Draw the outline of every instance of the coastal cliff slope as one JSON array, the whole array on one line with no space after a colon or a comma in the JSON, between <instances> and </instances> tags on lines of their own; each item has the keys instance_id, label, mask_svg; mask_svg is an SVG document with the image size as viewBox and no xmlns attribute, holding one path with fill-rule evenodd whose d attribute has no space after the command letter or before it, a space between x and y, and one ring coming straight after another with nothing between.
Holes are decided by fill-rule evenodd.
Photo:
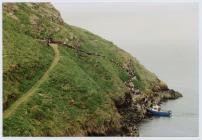
<instances>
[{"instance_id":1,"label":"coastal cliff slope","mask_svg":"<svg viewBox=\"0 0 202 140\"><path fill-rule=\"evenodd\" d=\"M146 109L153 104L169 99L175 99L182 96L180 93L169 89L165 83L157 78L155 74L149 71L132 56L112 43L84 29L70 25L64 22L59 13L50 3L3 3L3 111L3 135L6 136L138 136L138 130L137 125L146 115Z\"/></svg>"}]
</instances>

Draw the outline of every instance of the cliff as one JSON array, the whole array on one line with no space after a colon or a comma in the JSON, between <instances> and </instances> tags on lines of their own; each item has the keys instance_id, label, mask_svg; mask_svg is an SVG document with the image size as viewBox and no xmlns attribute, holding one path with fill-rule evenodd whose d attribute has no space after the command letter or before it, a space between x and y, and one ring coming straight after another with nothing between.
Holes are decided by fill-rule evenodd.
<instances>
[{"instance_id":1,"label":"cliff","mask_svg":"<svg viewBox=\"0 0 202 140\"><path fill-rule=\"evenodd\" d=\"M138 130L137 125L146 115L146 109L154 103L159 103L168 99L175 99L182 96L180 93L169 89L165 83L158 79L156 75L149 71L132 56L116 46L113 43L83 29L69 25L63 21L58 11L49 3L3 3L3 107L4 111L3 126L3 135L6 136L138 136Z\"/></svg>"}]
</instances>

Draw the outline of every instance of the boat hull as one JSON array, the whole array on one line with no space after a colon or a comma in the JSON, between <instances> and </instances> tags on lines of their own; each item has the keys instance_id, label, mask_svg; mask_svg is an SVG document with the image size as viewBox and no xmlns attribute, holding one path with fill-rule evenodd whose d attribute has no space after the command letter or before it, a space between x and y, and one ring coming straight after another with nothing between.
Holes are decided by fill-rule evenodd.
<instances>
[{"instance_id":1,"label":"boat hull","mask_svg":"<svg viewBox=\"0 0 202 140\"><path fill-rule=\"evenodd\" d=\"M171 112L169 111L158 111L150 110L149 108L148 112L150 115L155 116L160 116L167 117L171 116Z\"/></svg>"}]
</instances>

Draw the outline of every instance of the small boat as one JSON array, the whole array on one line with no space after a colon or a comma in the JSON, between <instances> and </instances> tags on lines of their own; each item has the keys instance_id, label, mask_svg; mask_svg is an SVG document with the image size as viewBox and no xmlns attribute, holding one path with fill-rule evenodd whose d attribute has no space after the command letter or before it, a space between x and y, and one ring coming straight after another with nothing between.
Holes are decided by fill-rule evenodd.
<instances>
[{"instance_id":1,"label":"small boat","mask_svg":"<svg viewBox=\"0 0 202 140\"><path fill-rule=\"evenodd\" d=\"M148 109L148 113L153 116L158 116L169 117L171 115L171 111L162 111L160 107L161 106L156 105L154 106L153 107Z\"/></svg>"}]
</instances>

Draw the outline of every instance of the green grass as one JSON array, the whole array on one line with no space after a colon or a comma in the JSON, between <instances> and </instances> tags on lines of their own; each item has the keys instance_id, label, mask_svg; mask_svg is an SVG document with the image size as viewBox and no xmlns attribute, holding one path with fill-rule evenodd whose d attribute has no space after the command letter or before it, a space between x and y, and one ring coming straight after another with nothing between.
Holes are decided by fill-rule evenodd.
<instances>
[{"instance_id":1,"label":"green grass","mask_svg":"<svg viewBox=\"0 0 202 140\"><path fill-rule=\"evenodd\" d=\"M106 132L110 129L120 127L121 117L116 108L114 103L114 99L123 98L126 90L124 82L128 79L128 75L125 70L111 62L110 60L114 60L120 64L126 63L129 59L133 59L133 67L139 80L133 81L136 87L143 91L151 88L158 81L156 76L147 70L134 58L110 42L83 29L66 24L62 24L58 21L57 12L46 4L30 5L23 3L16 4L4 4L4 6L18 6L16 14L17 20L9 15L9 11L4 8L3 21L3 62L4 78L3 83L4 89L3 94L5 103L4 108L6 108L15 101L29 89L44 73L52 61L54 56L52 49L44 43L40 43L39 39L45 39L50 36L56 40L67 41L67 44L74 46L76 39L81 43L80 49L90 52L101 54L106 58L89 55L82 55L75 51L64 46L59 46L60 56L60 60L47 79L26 104L21 104L20 106L12 116L3 120L3 136L76 136L92 134L96 133L101 134ZM34 16L38 17L38 25L31 25L29 19Z\"/></svg>"},{"instance_id":2,"label":"green grass","mask_svg":"<svg viewBox=\"0 0 202 140\"><path fill-rule=\"evenodd\" d=\"M3 97L4 109L8 107L23 94L42 76L44 72L48 67L52 60L53 56L53 52L51 48L43 44L41 44L34 39L26 35L19 33L16 32L9 28L4 28L3 35L4 36L3 41L4 48L3 49L3 84L4 88L3 93Z\"/></svg>"}]
</instances>

